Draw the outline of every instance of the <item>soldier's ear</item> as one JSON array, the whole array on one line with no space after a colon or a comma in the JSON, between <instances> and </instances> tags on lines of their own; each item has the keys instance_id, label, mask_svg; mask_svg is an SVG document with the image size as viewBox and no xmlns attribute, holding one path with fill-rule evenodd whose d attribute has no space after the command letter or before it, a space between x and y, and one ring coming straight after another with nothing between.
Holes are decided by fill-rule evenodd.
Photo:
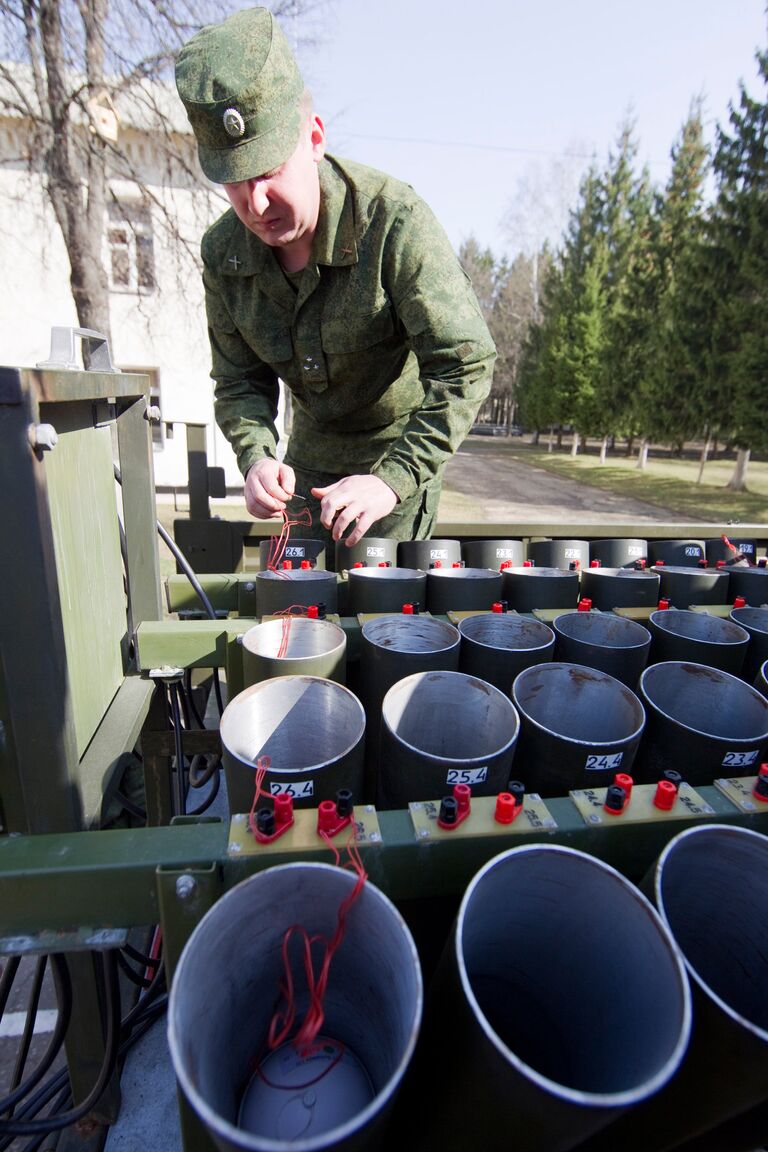
<instances>
[{"instance_id":1,"label":"soldier's ear","mask_svg":"<svg viewBox=\"0 0 768 1152\"><path fill-rule=\"evenodd\" d=\"M310 137L314 162L319 162L325 154L326 144L325 128L322 120L318 115L313 115L311 127L311 133Z\"/></svg>"}]
</instances>

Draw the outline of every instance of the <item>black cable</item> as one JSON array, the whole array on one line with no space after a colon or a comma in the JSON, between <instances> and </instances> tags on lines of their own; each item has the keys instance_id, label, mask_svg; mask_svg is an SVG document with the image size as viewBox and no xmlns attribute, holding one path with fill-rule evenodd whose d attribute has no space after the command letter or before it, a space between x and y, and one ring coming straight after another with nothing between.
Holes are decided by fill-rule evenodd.
<instances>
[{"instance_id":1,"label":"black cable","mask_svg":"<svg viewBox=\"0 0 768 1152\"><path fill-rule=\"evenodd\" d=\"M115 798L128 813L145 822L147 819L147 815L146 811L132 801L122 792L118 789L115 793Z\"/></svg>"},{"instance_id":2,"label":"black cable","mask_svg":"<svg viewBox=\"0 0 768 1152\"><path fill-rule=\"evenodd\" d=\"M146 978L136 971L129 963L122 953L118 951L117 959L117 963L129 981L142 988L149 988L152 979Z\"/></svg>"},{"instance_id":3,"label":"black cable","mask_svg":"<svg viewBox=\"0 0 768 1152\"><path fill-rule=\"evenodd\" d=\"M169 690L174 736L176 759L176 787L177 809L176 815L184 815L186 810L185 766L181 733L181 721L179 704L178 685L172 681L169 686Z\"/></svg>"},{"instance_id":4,"label":"black cable","mask_svg":"<svg viewBox=\"0 0 768 1152\"><path fill-rule=\"evenodd\" d=\"M72 1002L71 981L65 959L61 953L50 955L52 973L56 989L58 1010L56 1023L45 1052L32 1074L12 1092L0 1102L0 1116L5 1115L17 1102L25 1097L41 1080L53 1063L61 1048L71 1017Z\"/></svg>"},{"instance_id":5,"label":"black cable","mask_svg":"<svg viewBox=\"0 0 768 1152\"><path fill-rule=\"evenodd\" d=\"M213 779L213 783L209 793L199 806L189 811L188 815L194 816L203 814L211 805L218 794L221 782L221 772L218 770Z\"/></svg>"},{"instance_id":6,"label":"black cable","mask_svg":"<svg viewBox=\"0 0 768 1152\"><path fill-rule=\"evenodd\" d=\"M4 1013L7 1001L20 963L21 957L17 955L12 955L6 963L0 976L0 1020Z\"/></svg>"},{"instance_id":7,"label":"black cable","mask_svg":"<svg viewBox=\"0 0 768 1152\"><path fill-rule=\"evenodd\" d=\"M197 707L191 682L192 678L192 672L189 668L185 670L184 683L184 687L188 698L190 709L199 729L204 729L205 725L204 720L201 716Z\"/></svg>"},{"instance_id":8,"label":"black cable","mask_svg":"<svg viewBox=\"0 0 768 1152\"><path fill-rule=\"evenodd\" d=\"M131 945L127 943L122 947L122 952L127 956L146 967L156 969L160 966L162 962L160 958L151 956L143 953Z\"/></svg>"},{"instance_id":9,"label":"black cable","mask_svg":"<svg viewBox=\"0 0 768 1152\"><path fill-rule=\"evenodd\" d=\"M26 1063L34 1034L34 1026L36 1022L43 982L47 966L47 955L37 957L26 1010L24 1028L18 1050L14 1068L9 1085L12 1092L17 1089L22 1079Z\"/></svg>"},{"instance_id":10,"label":"black cable","mask_svg":"<svg viewBox=\"0 0 768 1152\"><path fill-rule=\"evenodd\" d=\"M210 759L203 755L194 756L189 766L189 782L192 787L198 789L204 787L214 775L220 770L221 758L220 754L211 754ZM200 760L206 762L206 767L198 775L197 768L197 764Z\"/></svg>"},{"instance_id":11,"label":"black cable","mask_svg":"<svg viewBox=\"0 0 768 1152\"><path fill-rule=\"evenodd\" d=\"M120 1040L120 1003L117 960L113 950L100 954L104 976L106 1025L105 1054L96 1082L86 1098L76 1107L67 1112L39 1119L22 1120L17 1117L12 1120L0 1120L0 1134L18 1136L34 1135L62 1130L77 1122L89 1113L99 1101L117 1065Z\"/></svg>"}]
</instances>

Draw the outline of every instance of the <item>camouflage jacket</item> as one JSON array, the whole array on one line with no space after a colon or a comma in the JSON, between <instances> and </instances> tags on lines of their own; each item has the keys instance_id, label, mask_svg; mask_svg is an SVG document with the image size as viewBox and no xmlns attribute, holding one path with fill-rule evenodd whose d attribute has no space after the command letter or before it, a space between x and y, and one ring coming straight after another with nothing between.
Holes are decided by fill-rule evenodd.
<instances>
[{"instance_id":1,"label":"camouflage jacket","mask_svg":"<svg viewBox=\"0 0 768 1152\"><path fill-rule=\"evenodd\" d=\"M202 250L217 422L234 447L243 474L259 457L276 456L278 377L289 387L295 403L289 453L303 468L342 475L370 472L385 480L403 501L418 490L460 445L491 386L495 349L471 287L444 232L425 203L408 186L370 168L326 156L319 165L321 204L312 257L294 290L273 253L228 210L203 236Z\"/></svg>"}]
</instances>

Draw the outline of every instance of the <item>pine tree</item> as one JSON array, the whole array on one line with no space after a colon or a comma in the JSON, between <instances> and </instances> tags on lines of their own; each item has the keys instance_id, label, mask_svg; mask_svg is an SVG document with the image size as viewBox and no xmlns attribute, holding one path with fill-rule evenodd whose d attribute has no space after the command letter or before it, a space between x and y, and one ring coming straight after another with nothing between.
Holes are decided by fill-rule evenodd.
<instances>
[{"instance_id":1,"label":"pine tree","mask_svg":"<svg viewBox=\"0 0 768 1152\"><path fill-rule=\"evenodd\" d=\"M719 428L712 411L715 387L710 355L713 299L708 253L704 245L704 185L708 169L708 150L703 138L700 101L696 101L671 151L672 168L665 190L656 197L653 216L653 284L649 305L656 310L646 340L646 373L639 388L637 413L638 429L643 437L679 443L704 431L709 435Z\"/></svg>"},{"instance_id":2,"label":"pine tree","mask_svg":"<svg viewBox=\"0 0 768 1152\"><path fill-rule=\"evenodd\" d=\"M750 97L742 83L738 108L730 106L730 133L719 127L714 165L717 182L717 194L711 229L718 302L714 327L715 370L722 372L726 384L722 400L724 415L730 425L733 442L739 450L739 459L730 486L736 489L746 488L746 469L751 449L768 449L768 407L765 402L768 355L768 111L767 101ZM757 53L759 76L764 88L768 85L768 52Z\"/></svg>"}]
</instances>

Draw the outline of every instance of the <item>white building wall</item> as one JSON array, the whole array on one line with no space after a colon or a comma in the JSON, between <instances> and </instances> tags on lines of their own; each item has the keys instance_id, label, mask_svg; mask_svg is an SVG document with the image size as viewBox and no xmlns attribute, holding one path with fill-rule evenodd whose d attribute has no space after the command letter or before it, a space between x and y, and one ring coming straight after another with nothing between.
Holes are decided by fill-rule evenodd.
<instances>
[{"instance_id":1,"label":"white building wall","mask_svg":"<svg viewBox=\"0 0 768 1152\"><path fill-rule=\"evenodd\" d=\"M232 450L216 426L213 414L213 391L201 276L191 259L180 265L166 240L159 207L152 206L156 290L112 290L110 300L113 363L121 369L146 370L156 375L163 426L162 443L155 446L155 479L158 487L185 487L187 478L185 422L206 425L209 463L224 468L228 487L237 489L243 484ZM0 119L0 250L4 288L0 310L0 364L29 367L49 357L51 327L78 325L69 285L69 262L53 213L44 196L39 178L18 165L9 166L7 158L21 154L17 134L23 131L23 122ZM212 190L202 214L200 199L183 188L168 189L161 184L150 132L128 131L123 139L153 196L172 214L180 230L196 253L205 226L227 206L221 194ZM123 182L112 187L118 197L137 198L138 189ZM109 262L105 226L104 259Z\"/></svg>"}]
</instances>

